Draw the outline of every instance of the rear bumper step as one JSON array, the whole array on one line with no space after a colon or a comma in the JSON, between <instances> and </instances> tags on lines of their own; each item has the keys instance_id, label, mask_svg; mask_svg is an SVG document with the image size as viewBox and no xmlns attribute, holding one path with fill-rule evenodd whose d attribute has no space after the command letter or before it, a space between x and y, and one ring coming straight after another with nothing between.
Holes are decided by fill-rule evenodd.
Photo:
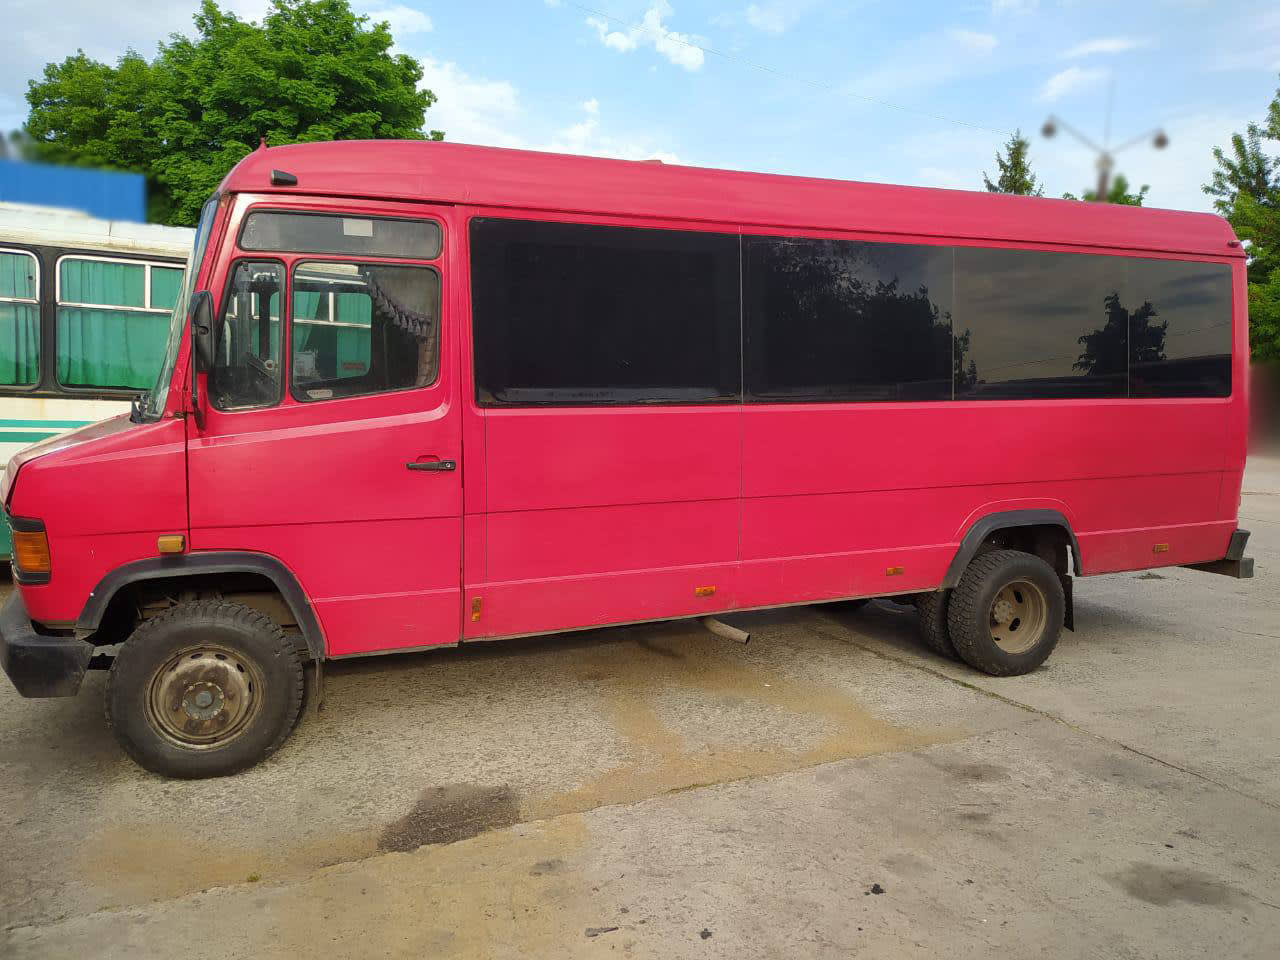
<instances>
[{"instance_id":1,"label":"rear bumper step","mask_svg":"<svg viewBox=\"0 0 1280 960\"><path fill-rule=\"evenodd\" d=\"M1254 574L1254 559L1243 555L1250 534L1248 530L1238 529L1231 535L1226 556L1221 559L1200 563L1185 565L1187 568L1242 579L1252 578Z\"/></svg>"}]
</instances>

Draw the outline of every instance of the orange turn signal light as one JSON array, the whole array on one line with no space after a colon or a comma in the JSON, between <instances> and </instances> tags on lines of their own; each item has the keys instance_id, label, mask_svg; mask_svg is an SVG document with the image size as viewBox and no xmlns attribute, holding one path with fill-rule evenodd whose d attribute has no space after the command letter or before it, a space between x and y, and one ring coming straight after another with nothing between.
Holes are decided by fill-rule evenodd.
<instances>
[{"instance_id":1,"label":"orange turn signal light","mask_svg":"<svg viewBox=\"0 0 1280 960\"><path fill-rule=\"evenodd\" d=\"M33 531L12 530L12 557L18 571L24 574L46 574L51 572L51 558L46 532L41 529Z\"/></svg>"}]
</instances>

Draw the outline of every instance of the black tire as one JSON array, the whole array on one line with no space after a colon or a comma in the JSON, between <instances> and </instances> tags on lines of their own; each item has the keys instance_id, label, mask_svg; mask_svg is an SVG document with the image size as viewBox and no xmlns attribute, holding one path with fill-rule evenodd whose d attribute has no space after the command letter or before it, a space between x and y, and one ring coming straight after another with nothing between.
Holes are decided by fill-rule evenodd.
<instances>
[{"instance_id":1,"label":"black tire","mask_svg":"<svg viewBox=\"0 0 1280 960\"><path fill-rule=\"evenodd\" d=\"M996 550L977 556L968 566L951 596L947 612L947 621L952 644L959 657L976 669L994 676L1010 676L1028 673L1042 664L1056 646L1062 629L1065 607L1064 593L1057 574L1046 562L1034 555L1014 550ZM1013 643L1010 639L1019 626L1019 617L997 626L997 599L1006 588L1028 609L1042 603L1042 611L1033 622L1028 614L1029 631ZM993 632L1003 633L1006 641L1004 646L995 639Z\"/></svg>"},{"instance_id":2,"label":"black tire","mask_svg":"<svg viewBox=\"0 0 1280 960\"><path fill-rule=\"evenodd\" d=\"M180 604L141 624L119 649L110 670L106 693L106 718L123 750L143 768L166 776L188 779L227 775L250 767L275 751L290 734L299 716L304 696L304 667L297 648L267 616L244 605L217 600L202 600Z\"/></svg>"},{"instance_id":3,"label":"black tire","mask_svg":"<svg viewBox=\"0 0 1280 960\"><path fill-rule=\"evenodd\" d=\"M939 590L933 592L919 595L916 602L922 639L927 647L934 652L953 660L959 659L950 637L947 616L951 590Z\"/></svg>"}]
</instances>

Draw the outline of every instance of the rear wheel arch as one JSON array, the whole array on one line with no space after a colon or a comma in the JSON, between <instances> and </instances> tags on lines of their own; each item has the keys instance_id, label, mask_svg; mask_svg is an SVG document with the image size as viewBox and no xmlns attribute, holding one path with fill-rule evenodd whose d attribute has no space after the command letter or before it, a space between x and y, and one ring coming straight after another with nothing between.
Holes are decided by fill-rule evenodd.
<instances>
[{"instance_id":1,"label":"rear wheel arch","mask_svg":"<svg viewBox=\"0 0 1280 960\"><path fill-rule=\"evenodd\" d=\"M292 616L305 644L307 658L320 661L326 656L324 635L309 599L295 576L283 563L270 555L249 552L217 551L150 558L123 565L107 573L90 594L76 624L77 635L107 643L118 642L110 635L121 632L116 621L124 600L148 586L207 588L225 584L260 584L260 588L275 592Z\"/></svg>"},{"instance_id":2,"label":"rear wheel arch","mask_svg":"<svg viewBox=\"0 0 1280 960\"><path fill-rule=\"evenodd\" d=\"M991 549L1009 548L1038 555L1052 566L1061 576L1081 574L1081 559L1078 541L1067 517L1059 510L1048 508L999 511L981 516L972 523L963 538L948 568L941 587L945 589L955 589L969 564L977 555Z\"/></svg>"}]
</instances>

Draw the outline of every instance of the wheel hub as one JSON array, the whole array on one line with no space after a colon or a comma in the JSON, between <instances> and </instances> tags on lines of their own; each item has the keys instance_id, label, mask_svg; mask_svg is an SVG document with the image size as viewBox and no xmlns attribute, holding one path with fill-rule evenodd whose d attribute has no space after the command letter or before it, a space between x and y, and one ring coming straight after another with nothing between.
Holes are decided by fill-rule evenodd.
<instances>
[{"instance_id":1,"label":"wheel hub","mask_svg":"<svg viewBox=\"0 0 1280 960\"><path fill-rule=\"evenodd\" d=\"M190 719L202 722L210 720L217 716L223 709L226 699L225 693L216 683L205 681L188 686L182 701L182 708Z\"/></svg>"},{"instance_id":2,"label":"wheel hub","mask_svg":"<svg viewBox=\"0 0 1280 960\"><path fill-rule=\"evenodd\" d=\"M1048 602L1040 588L1028 580L1018 580L1004 586L993 599L989 613L989 627L992 640L1006 653L1021 654L1033 649L1043 636L1048 622Z\"/></svg>"},{"instance_id":3,"label":"wheel hub","mask_svg":"<svg viewBox=\"0 0 1280 960\"><path fill-rule=\"evenodd\" d=\"M258 709L262 684L259 672L251 662L228 649L212 645L185 649L171 658L153 676L147 701L148 719L161 735L185 747L208 747L223 743L241 732Z\"/></svg>"}]
</instances>

